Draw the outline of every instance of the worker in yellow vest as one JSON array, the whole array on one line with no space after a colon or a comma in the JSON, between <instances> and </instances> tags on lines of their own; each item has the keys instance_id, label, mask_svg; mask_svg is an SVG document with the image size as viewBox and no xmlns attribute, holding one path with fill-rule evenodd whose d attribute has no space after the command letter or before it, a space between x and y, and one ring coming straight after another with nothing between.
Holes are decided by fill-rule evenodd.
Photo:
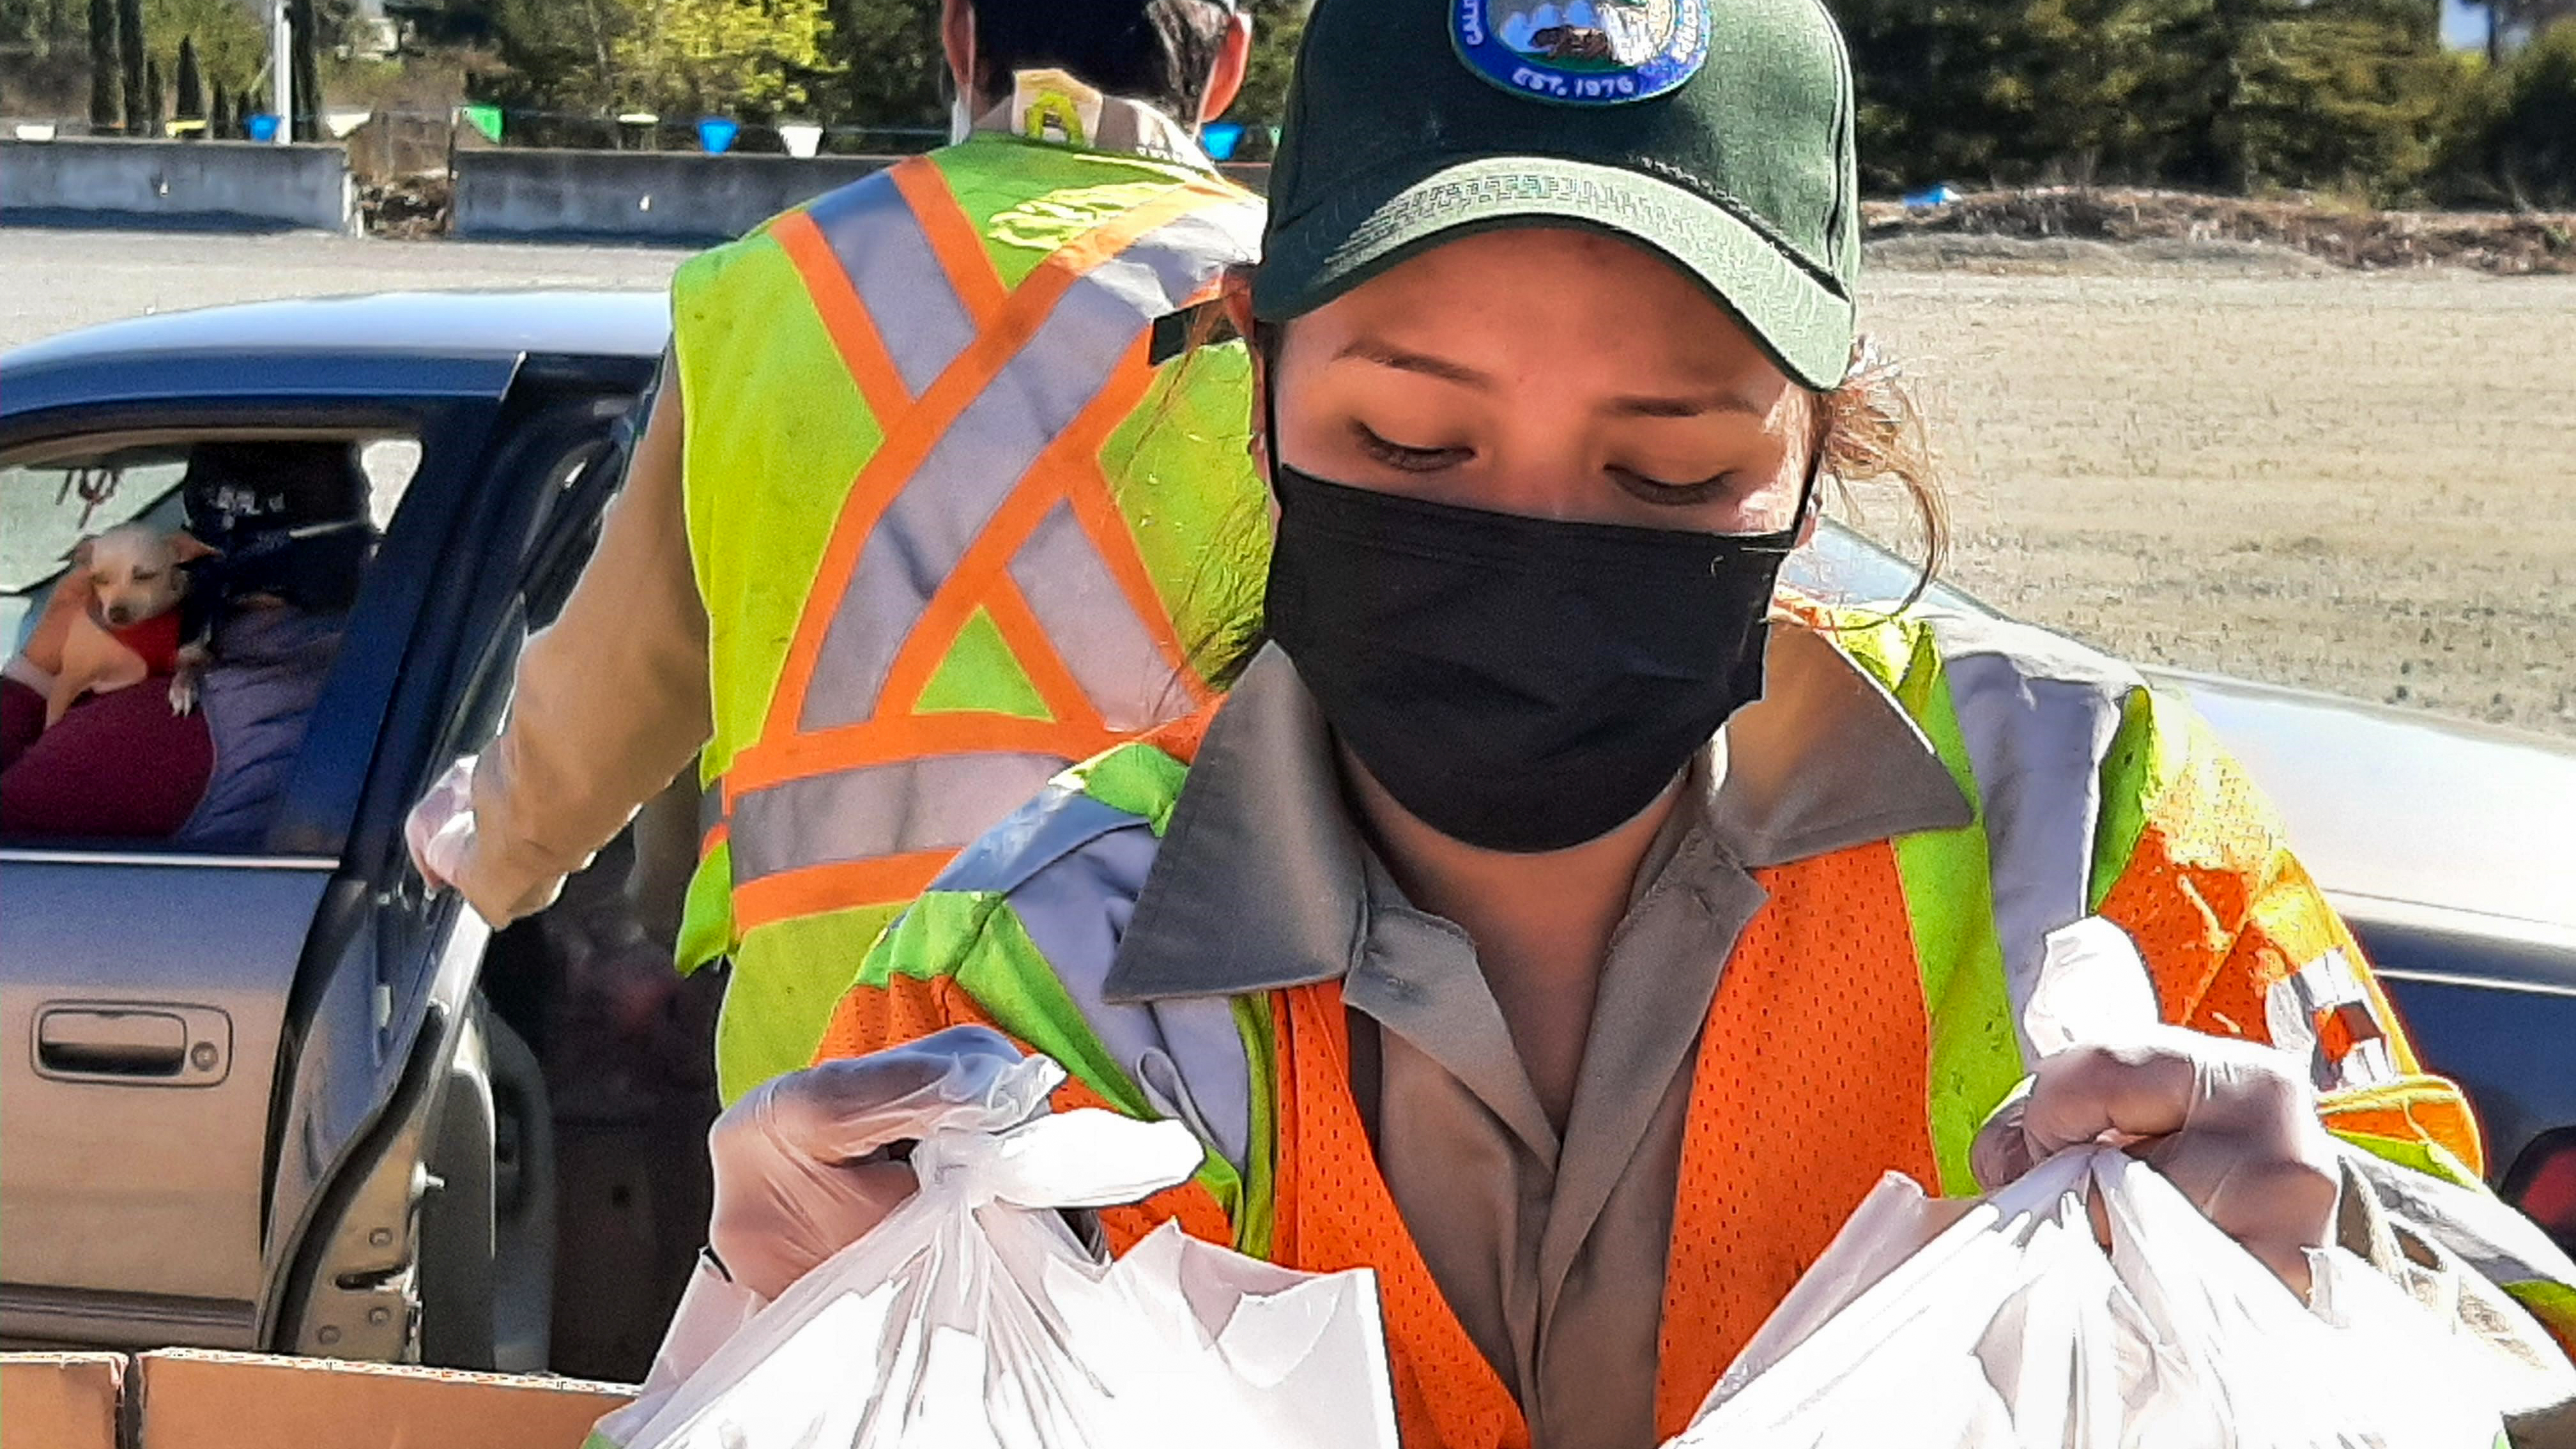
<instances>
[{"instance_id":1,"label":"worker in yellow vest","mask_svg":"<svg viewBox=\"0 0 2576 1449\"><path fill-rule=\"evenodd\" d=\"M1220 279L1254 257L1264 214L1257 198L1217 175L1193 137L1240 89L1252 32L1231 0L948 0L942 40L956 89L955 143L822 196L685 265L673 284L674 338L653 412L593 560L554 626L529 641L506 730L479 758L458 762L412 813L407 834L425 876L456 888L496 927L536 910L695 756L703 788L702 850L679 939L681 969L730 958L717 1070L726 1100L811 1059L831 1011L878 932L954 855L1065 765L1203 704L1214 686L1203 670L1255 616L1266 546L1263 490L1246 448L1249 363L1240 342L1206 347Z\"/></svg>"}]
</instances>

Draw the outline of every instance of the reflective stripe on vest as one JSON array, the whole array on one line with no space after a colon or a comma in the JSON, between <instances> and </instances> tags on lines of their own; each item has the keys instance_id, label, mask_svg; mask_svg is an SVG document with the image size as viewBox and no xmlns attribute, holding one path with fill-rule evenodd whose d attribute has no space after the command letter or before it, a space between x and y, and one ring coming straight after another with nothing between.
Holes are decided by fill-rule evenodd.
<instances>
[{"instance_id":1,"label":"reflective stripe on vest","mask_svg":"<svg viewBox=\"0 0 2576 1449\"><path fill-rule=\"evenodd\" d=\"M2165 727L2141 677L2128 666L2027 626L1982 616L1923 611L1894 617L1859 609L1825 610L1793 602L1898 699L1933 745L1977 813L1966 828L1906 834L1893 842L1915 936L1930 1017L1929 1108L1941 1190L1954 1196L1978 1191L1967 1158L1984 1117L2036 1061L2024 1021L2051 932L2097 910L2135 843L2145 808L2176 771L2181 731Z\"/></svg>"},{"instance_id":2,"label":"reflective stripe on vest","mask_svg":"<svg viewBox=\"0 0 2576 1449\"><path fill-rule=\"evenodd\" d=\"M716 789L732 876L735 931L851 905L909 899L992 821L995 801L1026 797L1057 771L1206 698L1097 457L1156 380L1149 352L1154 321L1211 297L1225 267L1249 254L1260 213L1242 192L1211 179L1134 186L1147 195L1057 245L1016 287L1008 287L935 162L918 157L774 222L768 235L785 252L882 435L842 503L758 737L735 754ZM969 628L995 635L1035 696L1028 713L929 709L924 700Z\"/></svg>"}]
</instances>

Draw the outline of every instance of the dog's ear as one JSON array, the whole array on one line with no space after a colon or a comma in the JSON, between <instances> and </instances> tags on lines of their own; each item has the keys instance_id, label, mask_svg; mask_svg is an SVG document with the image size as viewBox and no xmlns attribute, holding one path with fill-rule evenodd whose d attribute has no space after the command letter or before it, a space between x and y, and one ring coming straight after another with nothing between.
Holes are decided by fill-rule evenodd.
<instances>
[{"instance_id":1,"label":"dog's ear","mask_svg":"<svg viewBox=\"0 0 2576 1449\"><path fill-rule=\"evenodd\" d=\"M85 571L92 566L96 536L91 535L80 540L66 556L70 564L76 569Z\"/></svg>"},{"instance_id":2,"label":"dog's ear","mask_svg":"<svg viewBox=\"0 0 2576 1449\"><path fill-rule=\"evenodd\" d=\"M183 563L221 555L219 550L184 531L179 531L172 534L172 546L175 559Z\"/></svg>"}]
</instances>

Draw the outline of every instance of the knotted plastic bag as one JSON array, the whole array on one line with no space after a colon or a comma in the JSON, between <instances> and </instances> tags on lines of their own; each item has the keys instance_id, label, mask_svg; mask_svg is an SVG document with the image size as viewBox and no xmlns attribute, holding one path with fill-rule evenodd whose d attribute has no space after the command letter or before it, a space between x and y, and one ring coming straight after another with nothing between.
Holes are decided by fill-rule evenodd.
<instances>
[{"instance_id":1,"label":"knotted plastic bag","mask_svg":"<svg viewBox=\"0 0 2576 1449\"><path fill-rule=\"evenodd\" d=\"M2505 1370L2358 1258L2338 1248L2309 1253L2316 1287L2306 1303L2215 1227L2154 1169L2113 1148L2082 1148L2053 1157L2001 1192L1975 1203L1929 1201L1912 1181L1890 1173L1760 1330L1670 1449L1730 1446L1871 1446L1875 1449L2320 1449L2324 1446L2383 1446L2387 1449L2492 1449L2503 1442L2499 1407L2516 1391ZM2099 1203L2111 1245L2100 1246L2088 1204Z\"/></svg>"},{"instance_id":2,"label":"knotted plastic bag","mask_svg":"<svg viewBox=\"0 0 2576 1449\"><path fill-rule=\"evenodd\" d=\"M921 1186L900 1208L747 1321L678 1388L645 1398L603 1425L593 1441L637 1449L1185 1449L1221 1443L1232 1449L1395 1449L1394 1412L1373 1274L1298 1274L1190 1239L1169 1223L1108 1264L1079 1244L1059 1211L1131 1203L1192 1176L1203 1154L1186 1126L1084 1110L1017 1121L964 1114L921 1140L910 1158ZM1052 1060L1034 1056L1015 1067L994 1102L1041 1103L1064 1074Z\"/></svg>"}]
</instances>

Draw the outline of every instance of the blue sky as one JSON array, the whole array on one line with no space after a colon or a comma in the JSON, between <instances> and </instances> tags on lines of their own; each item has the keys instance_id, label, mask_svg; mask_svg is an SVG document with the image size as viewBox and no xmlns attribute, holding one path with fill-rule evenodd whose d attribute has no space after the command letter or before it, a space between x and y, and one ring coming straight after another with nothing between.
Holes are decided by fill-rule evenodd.
<instances>
[{"instance_id":1,"label":"blue sky","mask_svg":"<svg viewBox=\"0 0 2576 1449\"><path fill-rule=\"evenodd\" d=\"M2441 31L2446 44L2459 48L2483 48L2487 33L2487 12L2483 9L2463 4L2461 0L2443 0Z\"/></svg>"}]
</instances>

